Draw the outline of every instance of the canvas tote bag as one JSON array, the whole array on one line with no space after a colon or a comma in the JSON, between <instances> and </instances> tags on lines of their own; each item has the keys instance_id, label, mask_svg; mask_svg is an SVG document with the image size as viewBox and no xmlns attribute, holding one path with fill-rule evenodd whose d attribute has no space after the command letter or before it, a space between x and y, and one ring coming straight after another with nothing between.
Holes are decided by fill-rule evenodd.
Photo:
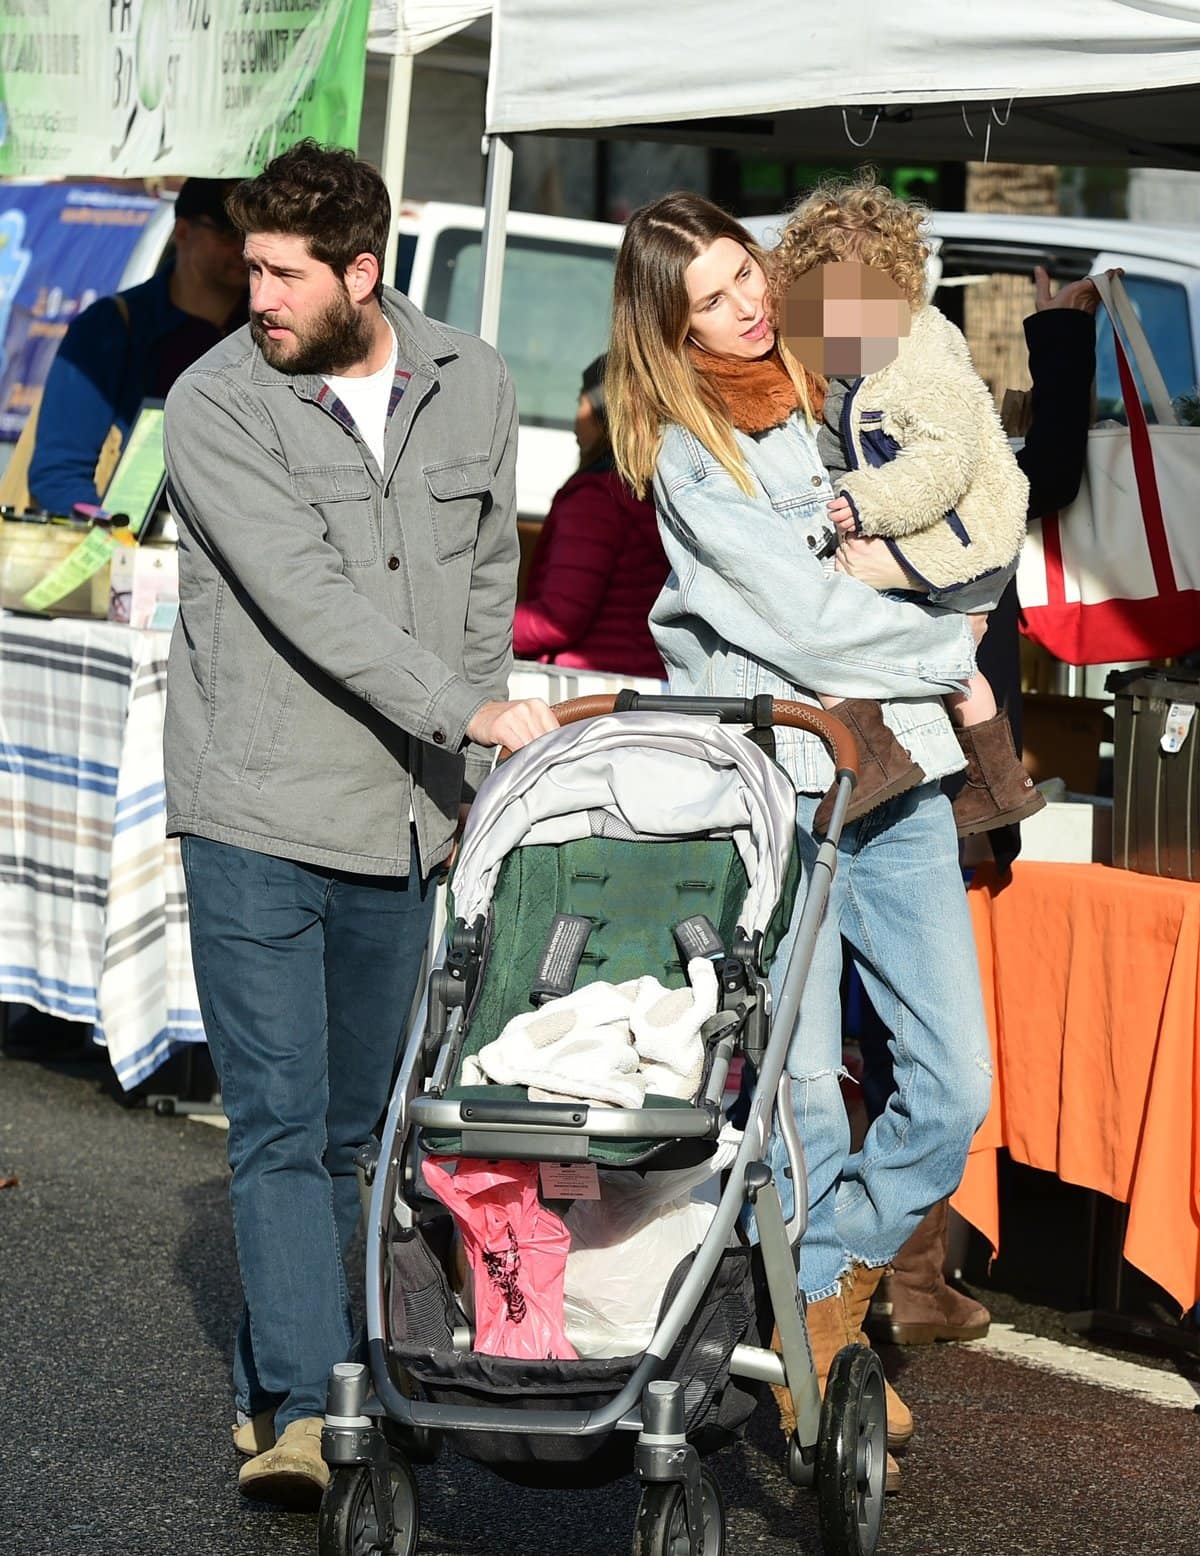
<instances>
[{"instance_id":1,"label":"canvas tote bag","mask_svg":"<svg viewBox=\"0 0 1200 1556\"><path fill-rule=\"evenodd\" d=\"M1116 360L1129 426L1095 427L1089 434L1085 473L1078 497L1068 509L1031 524L1016 578L1024 632L1058 659L1076 665L1170 657L1200 646L1200 428L1180 425L1158 365L1121 280L1093 277L1112 322ZM1136 362L1157 420L1148 424L1129 358Z\"/></svg>"}]
</instances>

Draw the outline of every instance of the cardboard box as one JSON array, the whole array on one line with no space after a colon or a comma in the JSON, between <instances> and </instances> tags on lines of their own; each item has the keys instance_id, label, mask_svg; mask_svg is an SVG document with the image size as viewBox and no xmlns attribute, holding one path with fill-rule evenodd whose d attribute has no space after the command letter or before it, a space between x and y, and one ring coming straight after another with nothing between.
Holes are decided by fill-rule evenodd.
<instances>
[{"instance_id":1,"label":"cardboard box","mask_svg":"<svg viewBox=\"0 0 1200 1556\"><path fill-rule=\"evenodd\" d=\"M1112 860L1113 810L1110 800L1081 797L1072 801L1049 802L1044 809L1021 823L1021 860L1086 863L1093 862L1109 864Z\"/></svg>"},{"instance_id":2,"label":"cardboard box","mask_svg":"<svg viewBox=\"0 0 1200 1556\"><path fill-rule=\"evenodd\" d=\"M1087 795L1095 794L1099 783L1100 744L1106 737L1108 703L1103 699L1071 697L1053 693L1025 694L1023 701L1023 762L1034 782L1039 784L1053 778L1062 778L1067 790Z\"/></svg>"},{"instance_id":3,"label":"cardboard box","mask_svg":"<svg viewBox=\"0 0 1200 1556\"><path fill-rule=\"evenodd\" d=\"M173 624L174 612L167 607L179 605L178 554L174 546L151 545L132 547L122 545L115 549L110 566L108 619L140 629Z\"/></svg>"}]
</instances>

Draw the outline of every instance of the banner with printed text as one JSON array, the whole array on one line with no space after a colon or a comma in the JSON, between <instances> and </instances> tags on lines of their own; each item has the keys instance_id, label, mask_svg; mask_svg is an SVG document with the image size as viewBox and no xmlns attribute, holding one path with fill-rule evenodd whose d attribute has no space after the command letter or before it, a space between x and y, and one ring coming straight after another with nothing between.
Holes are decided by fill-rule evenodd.
<instances>
[{"instance_id":1,"label":"banner with printed text","mask_svg":"<svg viewBox=\"0 0 1200 1556\"><path fill-rule=\"evenodd\" d=\"M356 149L362 102L369 0L0 0L0 176L240 176L258 171L272 156L305 136Z\"/></svg>"}]
</instances>

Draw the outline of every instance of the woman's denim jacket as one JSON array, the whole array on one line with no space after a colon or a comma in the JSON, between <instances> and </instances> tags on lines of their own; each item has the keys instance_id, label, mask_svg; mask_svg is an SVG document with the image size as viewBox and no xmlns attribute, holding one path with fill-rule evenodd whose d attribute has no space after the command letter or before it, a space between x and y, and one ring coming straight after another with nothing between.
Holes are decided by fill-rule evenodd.
<instances>
[{"instance_id":1,"label":"woman's denim jacket","mask_svg":"<svg viewBox=\"0 0 1200 1556\"><path fill-rule=\"evenodd\" d=\"M746 496L698 439L678 425L667 426L652 484L661 534L672 571L649 619L674 692L742 697L766 694L815 702L814 693L883 701L885 720L931 781L964 766L940 697L963 688L974 669L973 639L964 615L878 593L819 558L829 530L826 507L833 495L812 434L799 412L782 426L756 436L735 435L758 490ZM816 737L784 731L777 737L778 757L800 792L821 792L832 782L833 766Z\"/></svg>"}]
</instances>

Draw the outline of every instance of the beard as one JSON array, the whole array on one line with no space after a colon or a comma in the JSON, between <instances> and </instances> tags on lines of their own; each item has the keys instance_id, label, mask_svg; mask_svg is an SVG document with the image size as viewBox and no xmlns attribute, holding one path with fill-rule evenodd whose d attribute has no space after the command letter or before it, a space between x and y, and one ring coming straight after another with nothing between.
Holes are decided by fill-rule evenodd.
<instances>
[{"instance_id":1,"label":"beard","mask_svg":"<svg viewBox=\"0 0 1200 1556\"><path fill-rule=\"evenodd\" d=\"M290 338L275 341L267 332L269 326L277 323L272 315L251 313L250 322L251 335L267 363L277 370L290 375L336 375L369 356L372 340L370 323L362 310L355 308L343 284L326 307L302 324L295 320L286 326L293 332Z\"/></svg>"}]
</instances>

